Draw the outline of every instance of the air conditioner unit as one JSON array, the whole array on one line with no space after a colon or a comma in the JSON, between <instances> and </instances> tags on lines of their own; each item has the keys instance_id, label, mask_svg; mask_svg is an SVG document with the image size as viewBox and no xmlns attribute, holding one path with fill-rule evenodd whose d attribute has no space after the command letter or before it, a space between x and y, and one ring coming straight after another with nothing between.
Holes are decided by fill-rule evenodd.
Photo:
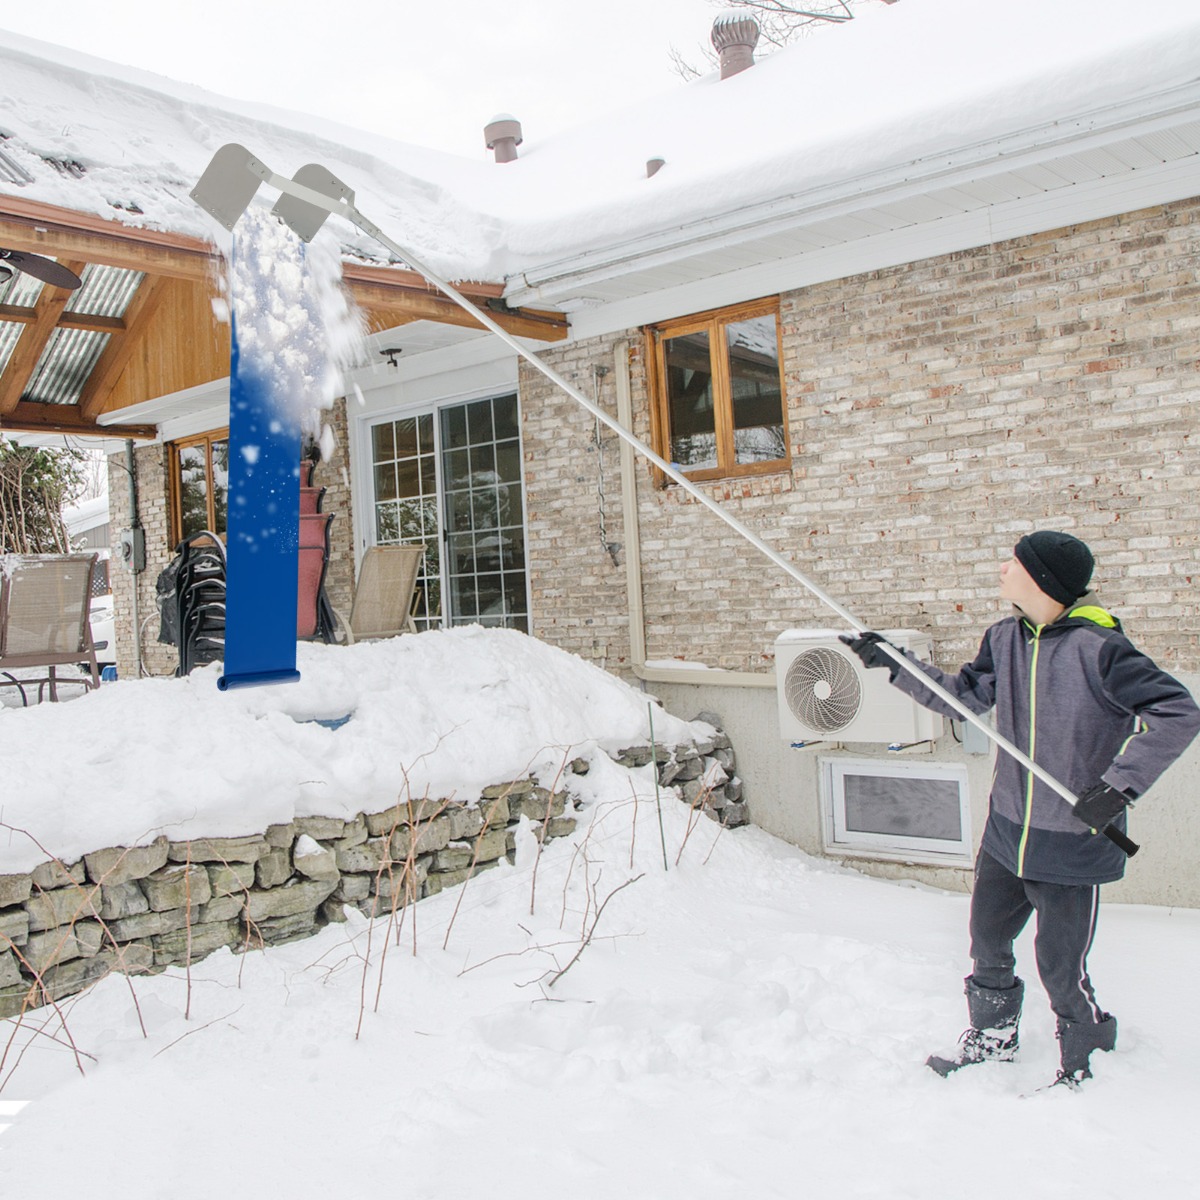
<instances>
[{"instance_id":1,"label":"air conditioner unit","mask_svg":"<svg viewBox=\"0 0 1200 1200\"><path fill-rule=\"evenodd\" d=\"M887 670L864 668L857 656L839 640L837 630L786 630L775 642L775 653L780 731L784 740L792 744L819 741L904 744L936 739L942 735L942 718L919 705L891 684ZM932 656L931 637L914 630L881 630L886 638L901 649L910 650L927 662Z\"/></svg>"}]
</instances>

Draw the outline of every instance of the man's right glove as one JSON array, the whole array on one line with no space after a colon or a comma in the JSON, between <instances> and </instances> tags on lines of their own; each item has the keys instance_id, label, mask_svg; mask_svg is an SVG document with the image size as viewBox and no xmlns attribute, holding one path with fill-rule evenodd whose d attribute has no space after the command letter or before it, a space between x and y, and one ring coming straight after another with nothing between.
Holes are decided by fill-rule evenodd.
<instances>
[{"instance_id":1,"label":"man's right glove","mask_svg":"<svg viewBox=\"0 0 1200 1200\"><path fill-rule=\"evenodd\" d=\"M892 645L881 635L872 631L865 631L857 635L839 635L839 640L848 646L860 659L866 668L890 668L894 674L898 668L893 658L880 647L884 645Z\"/></svg>"},{"instance_id":2,"label":"man's right glove","mask_svg":"<svg viewBox=\"0 0 1200 1200\"><path fill-rule=\"evenodd\" d=\"M1074 807L1074 815L1091 829L1101 831L1118 816L1131 801L1131 797L1103 782L1098 782L1080 795Z\"/></svg>"}]
</instances>

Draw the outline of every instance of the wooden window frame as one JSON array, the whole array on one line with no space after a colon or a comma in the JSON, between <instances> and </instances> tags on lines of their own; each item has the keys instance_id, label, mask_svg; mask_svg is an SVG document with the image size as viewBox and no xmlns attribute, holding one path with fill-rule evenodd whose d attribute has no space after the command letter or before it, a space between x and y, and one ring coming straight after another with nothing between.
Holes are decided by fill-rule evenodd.
<instances>
[{"instance_id":1,"label":"wooden window frame","mask_svg":"<svg viewBox=\"0 0 1200 1200\"><path fill-rule=\"evenodd\" d=\"M665 460L671 462L670 407L666 387L665 342L670 338L705 331L709 333L709 342L718 466L690 471L679 468L688 479L698 481L787 473L791 470L791 441L788 432L787 401L783 365L781 316L778 296L676 318L645 327L652 441L655 449ZM780 381L781 419L784 429L785 457L742 465L735 462L731 377L724 330L726 326L768 314L775 316ZM660 469L654 468L654 475L659 486L665 486L670 482Z\"/></svg>"},{"instance_id":2,"label":"wooden window frame","mask_svg":"<svg viewBox=\"0 0 1200 1200\"><path fill-rule=\"evenodd\" d=\"M172 551L183 538L181 502L182 485L180 475L180 451L202 445L206 447L207 520L205 528L212 529L215 523L214 493L212 458L212 443L229 440L229 429L227 427L176 440L167 444L170 508L170 546Z\"/></svg>"}]
</instances>

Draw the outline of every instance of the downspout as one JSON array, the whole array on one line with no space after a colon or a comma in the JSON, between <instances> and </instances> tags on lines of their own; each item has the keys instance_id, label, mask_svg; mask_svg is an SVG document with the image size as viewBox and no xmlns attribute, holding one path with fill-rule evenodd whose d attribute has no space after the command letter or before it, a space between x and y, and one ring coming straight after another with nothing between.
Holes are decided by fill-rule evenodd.
<instances>
[{"instance_id":1,"label":"downspout","mask_svg":"<svg viewBox=\"0 0 1200 1200\"><path fill-rule=\"evenodd\" d=\"M646 663L646 642L634 449L623 437L620 441L621 485L626 567L631 669L636 678L644 682L765 688L775 688L774 675L716 669L648 667ZM617 420L624 429L632 431L633 422L628 342L622 341L615 346L615 377L617 397Z\"/></svg>"},{"instance_id":2,"label":"downspout","mask_svg":"<svg viewBox=\"0 0 1200 1200\"><path fill-rule=\"evenodd\" d=\"M130 529L135 532L140 528L134 447L133 439L127 439L125 443L125 463L127 472L130 516ZM134 679L141 679L143 672L143 667L140 640L140 622L138 602L139 576L135 565L131 563L132 598L133 642L135 665ZM134 532L134 542L136 546L137 536Z\"/></svg>"}]
</instances>

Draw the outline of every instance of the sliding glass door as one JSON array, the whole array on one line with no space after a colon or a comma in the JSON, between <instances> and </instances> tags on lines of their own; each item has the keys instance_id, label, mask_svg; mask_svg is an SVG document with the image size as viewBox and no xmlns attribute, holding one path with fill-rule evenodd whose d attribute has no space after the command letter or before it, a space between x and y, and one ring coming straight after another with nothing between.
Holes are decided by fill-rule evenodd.
<instances>
[{"instance_id":1,"label":"sliding glass door","mask_svg":"<svg viewBox=\"0 0 1200 1200\"><path fill-rule=\"evenodd\" d=\"M528 600L518 403L515 393L476 401L444 405L431 412L387 420L371 427L376 542L381 545L423 543L427 549L415 615L419 629L476 623L528 631Z\"/></svg>"}]
</instances>

